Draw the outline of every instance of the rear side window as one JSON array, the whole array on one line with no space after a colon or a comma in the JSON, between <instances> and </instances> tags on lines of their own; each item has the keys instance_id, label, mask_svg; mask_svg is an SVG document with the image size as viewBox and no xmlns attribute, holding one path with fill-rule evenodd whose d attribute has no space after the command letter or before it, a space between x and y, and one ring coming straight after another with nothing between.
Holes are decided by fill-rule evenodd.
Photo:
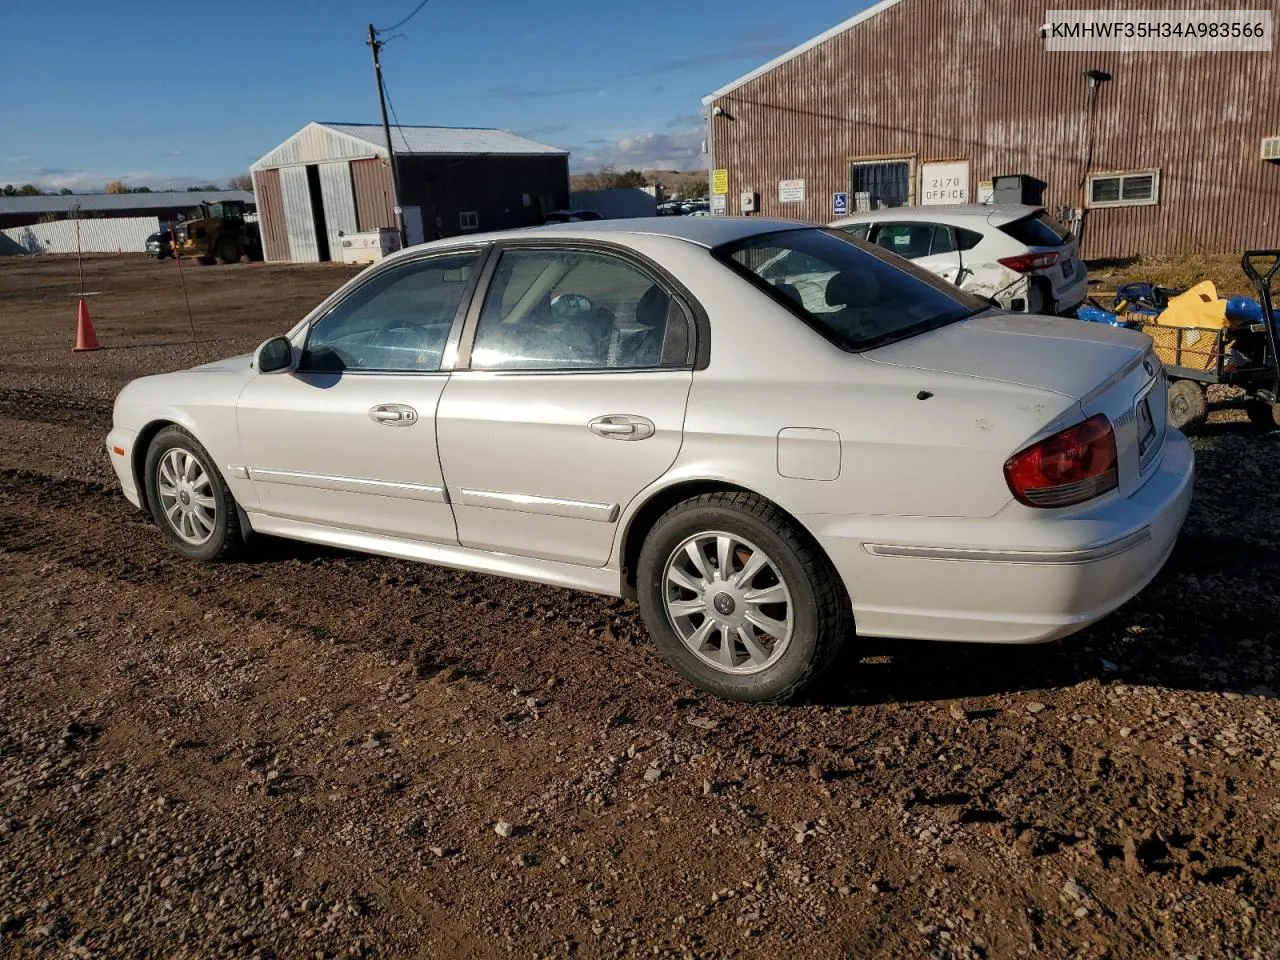
<instances>
[{"instance_id":1,"label":"rear side window","mask_svg":"<svg viewBox=\"0 0 1280 960\"><path fill-rule=\"evenodd\" d=\"M853 223L842 228L844 231L861 240L867 240L871 225L870 223Z\"/></svg>"},{"instance_id":2,"label":"rear side window","mask_svg":"<svg viewBox=\"0 0 1280 960\"><path fill-rule=\"evenodd\" d=\"M1031 246L1059 246L1065 243L1070 233L1045 212L1041 212L1001 225L999 229L1019 242Z\"/></svg>"},{"instance_id":3,"label":"rear side window","mask_svg":"<svg viewBox=\"0 0 1280 960\"><path fill-rule=\"evenodd\" d=\"M956 249L947 225L922 223L883 224L875 234L875 243L880 246L908 259L916 259L928 256L951 252Z\"/></svg>"},{"instance_id":4,"label":"rear side window","mask_svg":"<svg viewBox=\"0 0 1280 960\"><path fill-rule=\"evenodd\" d=\"M957 227L955 230L959 251L965 251L975 248L982 240L984 236L980 233L975 231Z\"/></svg>"}]
</instances>

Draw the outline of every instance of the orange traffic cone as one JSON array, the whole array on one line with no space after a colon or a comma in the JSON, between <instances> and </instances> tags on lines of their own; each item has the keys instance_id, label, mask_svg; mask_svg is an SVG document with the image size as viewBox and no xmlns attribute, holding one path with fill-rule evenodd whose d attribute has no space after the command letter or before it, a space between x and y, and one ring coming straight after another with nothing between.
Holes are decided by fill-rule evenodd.
<instances>
[{"instance_id":1,"label":"orange traffic cone","mask_svg":"<svg viewBox=\"0 0 1280 960\"><path fill-rule=\"evenodd\" d=\"M85 302L80 298L77 314L77 327L75 351L87 351L101 349Z\"/></svg>"}]
</instances>

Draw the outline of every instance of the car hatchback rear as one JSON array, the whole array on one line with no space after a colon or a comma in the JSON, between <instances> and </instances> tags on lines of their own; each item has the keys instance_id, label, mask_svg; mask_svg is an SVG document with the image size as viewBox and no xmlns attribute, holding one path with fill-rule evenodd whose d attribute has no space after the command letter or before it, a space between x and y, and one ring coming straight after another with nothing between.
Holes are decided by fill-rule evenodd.
<instances>
[{"instance_id":1,"label":"car hatchback rear","mask_svg":"<svg viewBox=\"0 0 1280 960\"><path fill-rule=\"evenodd\" d=\"M1031 278L1038 278L1048 288L1041 295L1048 294L1044 308L1056 313L1062 313L1079 305L1085 298L1087 290L1087 269L1079 256L1077 240L1041 208L1021 217L994 214L988 218L989 224L1002 234L1026 249L1000 257L997 262Z\"/></svg>"}]
</instances>

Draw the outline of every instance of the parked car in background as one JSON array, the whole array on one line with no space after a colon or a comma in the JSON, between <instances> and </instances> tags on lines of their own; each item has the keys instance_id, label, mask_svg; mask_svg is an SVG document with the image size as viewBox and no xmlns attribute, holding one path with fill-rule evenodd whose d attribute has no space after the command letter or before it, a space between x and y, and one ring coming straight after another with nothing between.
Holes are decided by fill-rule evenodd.
<instances>
[{"instance_id":1,"label":"parked car in background","mask_svg":"<svg viewBox=\"0 0 1280 960\"><path fill-rule=\"evenodd\" d=\"M173 255L170 235L167 228L147 236L145 250L148 256L157 259L164 259Z\"/></svg>"},{"instance_id":2,"label":"parked car in background","mask_svg":"<svg viewBox=\"0 0 1280 960\"><path fill-rule=\"evenodd\" d=\"M558 210L547 215L544 219L544 224L596 221L604 219L603 215L596 211L585 209L575 209L571 210Z\"/></svg>"},{"instance_id":3,"label":"parked car in background","mask_svg":"<svg viewBox=\"0 0 1280 960\"><path fill-rule=\"evenodd\" d=\"M1008 309L1035 314L1066 314L1086 300L1088 271L1080 258L1076 238L1042 207L1023 205L942 205L885 208L835 220L831 225L890 250L945 278L974 294L992 298Z\"/></svg>"},{"instance_id":4,"label":"parked car in background","mask_svg":"<svg viewBox=\"0 0 1280 960\"><path fill-rule=\"evenodd\" d=\"M1192 497L1193 455L1185 436L1165 427L1166 383L1150 339L1138 332L1072 320L1013 316L900 257L838 231L759 217L609 220L449 238L397 252L353 278L288 331L246 355L132 381L117 396L106 450L126 498L149 511L172 549L190 559L215 560L241 551L251 531L637 600L655 646L688 681L719 696L754 701L785 700L819 677L852 635L1018 644L1059 639L1103 617L1144 588L1169 557Z\"/></svg>"}]
</instances>

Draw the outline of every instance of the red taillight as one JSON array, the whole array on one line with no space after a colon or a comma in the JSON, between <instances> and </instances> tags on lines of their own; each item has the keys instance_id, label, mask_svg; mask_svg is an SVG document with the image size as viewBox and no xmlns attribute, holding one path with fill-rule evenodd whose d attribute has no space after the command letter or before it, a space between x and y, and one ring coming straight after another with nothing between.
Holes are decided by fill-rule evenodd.
<instances>
[{"instance_id":1,"label":"red taillight","mask_svg":"<svg viewBox=\"0 0 1280 960\"><path fill-rule=\"evenodd\" d=\"M1019 273L1024 273L1049 267L1056 263L1060 253L1054 252L1047 253L1038 253L999 258L997 262Z\"/></svg>"},{"instance_id":2,"label":"red taillight","mask_svg":"<svg viewBox=\"0 0 1280 960\"><path fill-rule=\"evenodd\" d=\"M1113 429L1105 415L1098 414L1029 447L1007 460L1004 469L1009 488L1020 502L1037 507L1062 507L1084 502L1118 486L1117 455Z\"/></svg>"}]
</instances>

